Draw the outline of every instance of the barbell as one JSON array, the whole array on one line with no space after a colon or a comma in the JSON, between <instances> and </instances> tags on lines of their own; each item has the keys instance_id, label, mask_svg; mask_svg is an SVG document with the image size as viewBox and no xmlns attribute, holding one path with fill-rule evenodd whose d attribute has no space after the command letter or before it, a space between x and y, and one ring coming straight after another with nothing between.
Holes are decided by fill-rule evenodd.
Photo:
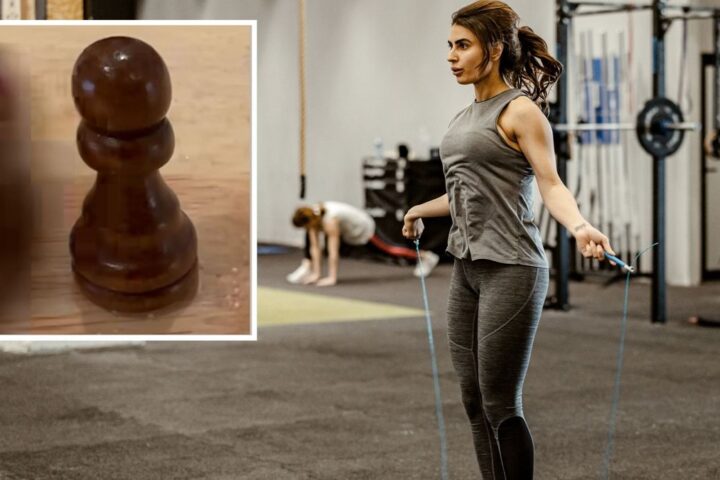
<instances>
[{"instance_id":1,"label":"barbell","mask_svg":"<svg viewBox=\"0 0 720 480\"><path fill-rule=\"evenodd\" d=\"M677 104L664 97L658 97L647 101L642 109L637 115L635 124L629 123L590 123L568 124L553 124L553 129L558 132L609 131L635 130L639 141L643 149L653 156L664 157L671 155L679 149L684 139L684 131L698 130L701 124L694 122L685 122L681 110Z\"/></svg>"}]
</instances>

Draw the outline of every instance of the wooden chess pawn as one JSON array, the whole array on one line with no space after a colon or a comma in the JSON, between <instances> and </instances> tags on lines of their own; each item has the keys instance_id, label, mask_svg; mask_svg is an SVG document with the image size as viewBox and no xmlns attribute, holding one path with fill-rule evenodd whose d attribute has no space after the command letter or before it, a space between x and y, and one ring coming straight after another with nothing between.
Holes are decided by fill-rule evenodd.
<instances>
[{"instance_id":1,"label":"wooden chess pawn","mask_svg":"<svg viewBox=\"0 0 720 480\"><path fill-rule=\"evenodd\" d=\"M165 63L153 47L135 38L111 37L94 42L81 53L74 66L72 77L72 91L75 105L82 118L77 131L77 145L83 161L97 172L95 184L85 198L81 215L70 233L70 250L75 278L82 291L94 302L110 310L133 312L148 311L191 298L197 290L197 239L193 224L180 207L177 197L162 179L159 170L172 156L174 148L174 134L170 123L165 117L171 102L171 83Z\"/></svg>"}]
</instances>

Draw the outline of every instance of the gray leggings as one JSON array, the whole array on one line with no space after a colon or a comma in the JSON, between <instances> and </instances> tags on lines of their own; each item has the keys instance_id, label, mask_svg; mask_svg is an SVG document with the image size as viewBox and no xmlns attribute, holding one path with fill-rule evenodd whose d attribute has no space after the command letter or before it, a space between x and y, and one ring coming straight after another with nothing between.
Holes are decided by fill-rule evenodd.
<instances>
[{"instance_id":1,"label":"gray leggings","mask_svg":"<svg viewBox=\"0 0 720 480\"><path fill-rule=\"evenodd\" d=\"M549 281L548 268L504 264L483 260L456 259L453 267L448 304L448 338L452 361L460 384L463 403L470 422L474 445L483 480L532 479L534 450L532 438L524 418L522 406L522 388L530 357L535 334L540 319Z\"/></svg>"}]
</instances>

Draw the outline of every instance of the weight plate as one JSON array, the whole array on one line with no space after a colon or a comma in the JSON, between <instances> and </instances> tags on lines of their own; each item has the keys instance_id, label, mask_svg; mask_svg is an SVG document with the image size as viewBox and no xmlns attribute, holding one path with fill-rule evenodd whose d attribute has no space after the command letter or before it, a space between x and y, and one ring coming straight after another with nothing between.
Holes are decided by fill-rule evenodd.
<instances>
[{"instance_id":1,"label":"weight plate","mask_svg":"<svg viewBox=\"0 0 720 480\"><path fill-rule=\"evenodd\" d=\"M684 130L669 128L667 125L683 123L683 115L677 104L664 97L659 97L647 101L642 110L638 113L636 131L639 142L645 151L656 157L664 157L672 155L680 148L684 139Z\"/></svg>"}]
</instances>

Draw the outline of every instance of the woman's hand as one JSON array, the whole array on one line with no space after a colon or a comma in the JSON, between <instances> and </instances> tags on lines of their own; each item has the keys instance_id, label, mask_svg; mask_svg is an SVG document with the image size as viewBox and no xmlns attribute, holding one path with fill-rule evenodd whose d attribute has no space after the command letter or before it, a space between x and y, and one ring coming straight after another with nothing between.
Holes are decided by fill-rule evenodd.
<instances>
[{"instance_id":1,"label":"woman's hand","mask_svg":"<svg viewBox=\"0 0 720 480\"><path fill-rule=\"evenodd\" d=\"M598 230L589 224L584 223L574 229L573 234L576 240L577 247L581 254L586 258L595 258L601 261L605 260L604 251L614 256L615 253L610 245L608 238ZM616 265L611 260L611 265Z\"/></svg>"},{"instance_id":2,"label":"woman's hand","mask_svg":"<svg viewBox=\"0 0 720 480\"><path fill-rule=\"evenodd\" d=\"M404 237L408 239L413 240L420 238L424 229L424 225L421 218L417 217L413 214L412 215L412 209L404 216L404 225L402 229L402 233Z\"/></svg>"}]
</instances>

